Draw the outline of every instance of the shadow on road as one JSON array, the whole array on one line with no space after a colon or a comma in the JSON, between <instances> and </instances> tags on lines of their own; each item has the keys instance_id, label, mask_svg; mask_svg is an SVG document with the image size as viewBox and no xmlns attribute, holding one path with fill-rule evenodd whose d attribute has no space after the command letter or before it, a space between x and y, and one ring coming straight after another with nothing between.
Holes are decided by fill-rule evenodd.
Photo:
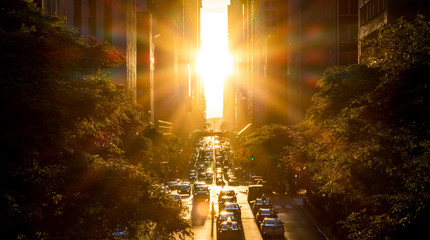
<instances>
[{"instance_id":1,"label":"shadow on road","mask_svg":"<svg viewBox=\"0 0 430 240\"><path fill-rule=\"evenodd\" d=\"M191 213L191 218L193 227L194 226L202 226L204 225L209 212L209 202L203 201L195 201L197 202L193 202Z\"/></svg>"}]
</instances>

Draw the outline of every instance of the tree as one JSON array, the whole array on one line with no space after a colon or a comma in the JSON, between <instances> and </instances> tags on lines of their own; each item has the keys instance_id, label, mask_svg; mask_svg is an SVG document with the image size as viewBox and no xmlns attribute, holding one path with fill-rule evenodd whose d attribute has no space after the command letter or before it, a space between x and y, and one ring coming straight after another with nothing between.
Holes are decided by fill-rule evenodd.
<instances>
[{"instance_id":1,"label":"tree","mask_svg":"<svg viewBox=\"0 0 430 240\"><path fill-rule=\"evenodd\" d=\"M107 78L109 69L122 63L124 58L109 44L86 44L84 40L57 18L44 13L29 1L6 0L0 3L0 107L2 114L0 128L2 149L0 167L0 223L3 230L3 237L9 239L114 239L116 232L126 230L128 238L163 239L190 236L190 224L183 217L183 209L175 204L168 196L163 195L154 187L155 181L138 162L149 153L144 150L149 149L151 144L145 134L150 121L140 108L133 103L131 94L121 85L116 84Z\"/></svg>"},{"instance_id":2,"label":"tree","mask_svg":"<svg viewBox=\"0 0 430 240\"><path fill-rule=\"evenodd\" d=\"M393 239L416 238L421 235L428 235L430 181L429 146L429 98L430 56L429 46L430 27L428 19L418 15L412 23L402 19L382 29L376 40L367 43L366 64L332 68L327 71L318 83L318 90L312 100L312 105L307 113L305 121L295 128L299 133L299 141L287 150L284 159L286 165L300 165L307 168L310 178L310 194L329 197L328 203L331 220L340 223L349 239Z\"/></svg>"}]
</instances>

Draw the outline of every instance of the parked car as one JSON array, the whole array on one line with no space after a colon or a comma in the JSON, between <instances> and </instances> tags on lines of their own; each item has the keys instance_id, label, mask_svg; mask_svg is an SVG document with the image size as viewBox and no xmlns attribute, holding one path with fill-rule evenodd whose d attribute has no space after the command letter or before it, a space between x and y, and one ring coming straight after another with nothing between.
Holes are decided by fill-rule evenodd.
<instances>
[{"instance_id":1,"label":"parked car","mask_svg":"<svg viewBox=\"0 0 430 240\"><path fill-rule=\"evenodd\" d=\"M235 240L240 239L242 238L241 229L240 225L235 221L232 221L230 218L229 220L222 222L217 229L217 239L230 239Z\"/></svg>"},{"instance_id":2,"label":"parked car","mask_svg":"<svg viewBox=\"0 0 430 240\"><path fill-rule=\"evenodd\" d=\"M280 219L276 218L265 218L259 226L259 228L263 237L270 236L284 236L284 228L283 223Z\"/></svg>"},{"instance_id":3,"label":"parked car","mask_svg":"<svg viewBox=\"0 0 430 240\"><path fill-rule=\"evenodd\" d=\"M272 208L261 208L257 213L255 219L256 217L257 226L259 226L264 219L267 218L277 218L277 215L274 209Z\"/></svg>"}]
</instances>

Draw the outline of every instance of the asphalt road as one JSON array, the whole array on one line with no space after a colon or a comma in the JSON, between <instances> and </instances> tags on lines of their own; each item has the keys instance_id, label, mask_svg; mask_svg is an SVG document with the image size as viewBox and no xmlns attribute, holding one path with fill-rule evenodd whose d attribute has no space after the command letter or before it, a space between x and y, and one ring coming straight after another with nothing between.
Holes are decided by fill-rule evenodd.
<instances>
[{"instance_id":1,"label":"asphalt road","mask_svg":"<svg viewBox=\"0 0 430 240\"><path fill-rule=\"evenodd\" d=\"M327 240L319 231L312 221L305 212L301 206L302 202L300 198L291 198L284 196L267 196L272 201L274 207L278 213L278 217L284 222L284 239L293 240ZM188 207L189 211L186 217L191 220L194 234L194 239L199 240L217 239L216 234L216 217L218 213L217 193L219 193L221 187L214 185L210 185L211 195L210 202L200 202L197 204L193 204L192 198L185 195L182 196L182 201L184 205ZM239 205L241 205L243 230L242 237L247 240L261 240L262 238L255 221L251 208L246 199L248 186L228 186L236 191ZM212 203L214 212L212 214ZM212 223L212 218L214 222Z\"/></svg>"}]
</instances>

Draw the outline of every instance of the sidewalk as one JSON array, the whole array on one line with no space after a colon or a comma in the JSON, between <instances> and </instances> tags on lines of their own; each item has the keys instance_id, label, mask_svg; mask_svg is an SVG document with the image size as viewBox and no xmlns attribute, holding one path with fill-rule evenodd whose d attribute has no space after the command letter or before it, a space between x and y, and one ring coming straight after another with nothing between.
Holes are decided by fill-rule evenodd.
<instances>
[{"instance_id":1,"label":"sidewalk","mask_svg":"<svg viewBox=\"0 0 430 240\"><path fill-rule=\"evenodd\" d=\"M340 240L331 234L331 226L322 223L314 216L312 214L305 206L304 203L304 197L297 196L297 197L288 196L284 194L278 194L274 193L271 197L276 197L274 198L282 197L280 198L285 197L289 198L291 205L294 205L301 209L306 215L312 223L321 234L326 240Z\"/></svg>"},{"instance_id":2,"label":"sidewalk","mask_svg":"<svg viewBox=\"0 0 430 240\"><path fill-rule=\"evenodd\" d=\"M298 199L300 199L301 205L299 204L297 204L303 211L322 235L323 235L326 240L337 240L339 239L332 235L331 230L332 230L330 225L324 224L319 221L312 214L303 203L304 201L303 197L298 198L293 198L295 202Z\"/></svg>"}]
</instances>

